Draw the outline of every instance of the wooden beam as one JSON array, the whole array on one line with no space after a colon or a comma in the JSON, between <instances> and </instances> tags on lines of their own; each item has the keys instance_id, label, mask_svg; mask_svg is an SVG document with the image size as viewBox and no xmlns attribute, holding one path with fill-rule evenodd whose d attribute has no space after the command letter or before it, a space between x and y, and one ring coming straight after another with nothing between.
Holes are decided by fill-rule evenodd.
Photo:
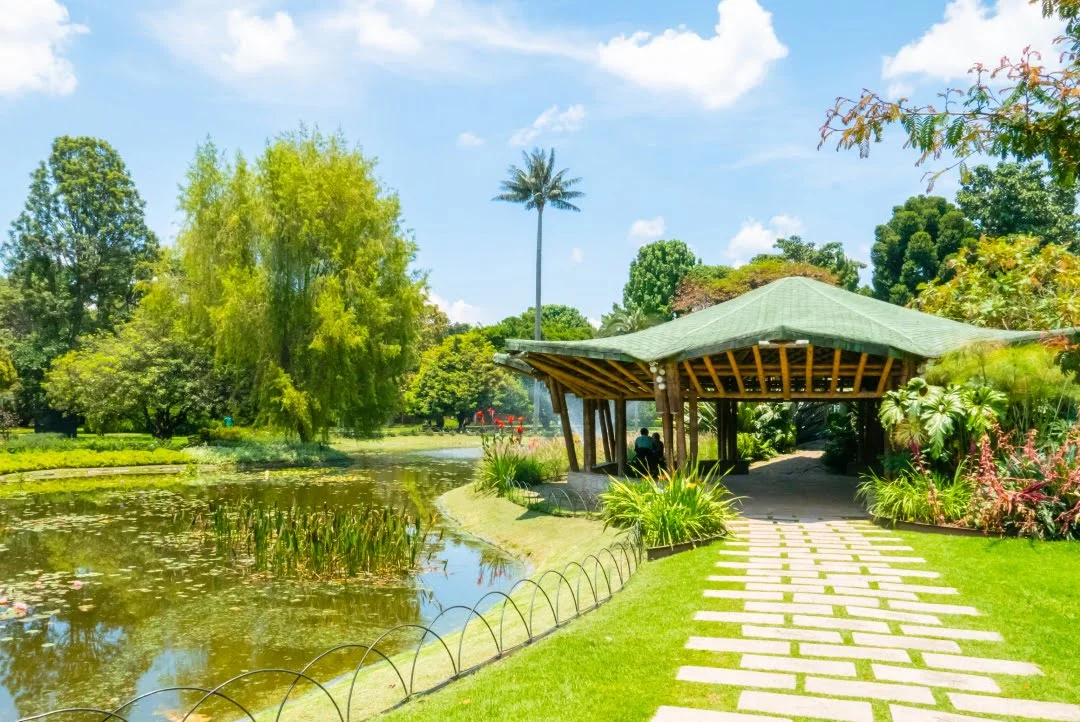
<instances>
[{"instance_id":1,"label":"wooden beam","mask_svg":"<svg viewBox=\"0 0 1080 722\"><path fill-rule=\"evenodd\" d=\"M683 365L687 372L693 387L699 394L705 394L704 390L701 385L694 370L693 366L689 360L684 360Z\"/></svg>"},{"instance_id":2,"label":"wooden beam","mask_svg":"<svg viewBox=\"0 0 1080 722\"><path fill-rule=\"evenodd\" d=\"M880 397L884 393L888 384L894 360L890 355L887 360L884 368L881 374L877 388L877 393Z\"/></svg>"},{"instance_id":3,"label":"wooden beam","mask_svg":"<svg viewBox=\"0 0 1080 722\"><path fill-rule=\"evenodd\" d=\"M651 394L651 388L638 377L625 368L622 363L612 360L608 360L608 364L612 366L620 372L642 391Z\"/></svg>"},{"instance_id":4,"label":"wooden beam","mask_svg":"<svg viewBox=\"0 0 1080 722\"><path fill-rule=\"evenodd\" d=\"M619 390L624 393L637 393L639 389L630 384L619 375L612 373L608 366L603 366L591 359L580 357L574 357L576 361L589 367L596 371L601 378L605 379L609 387Z\"/></svg>"},{"instance_id":5,"label":"wooden beam","mask_svg":"<svg viewBox=\"0 0 1080 722\"><path fill-rule=\"evenodd\" d=\"M743 378L732 351L728 350L726 354L736 380L739 394L745 394L745 390Z\"/></svg>"},{"instance_id":6,"label":"wooden beam","mask_svg":"<svg viewBox=\"0 0 1080 722\"><path fill-rule=\"evenodd\" d=\"M813 373L814 347L812 344L806 346L805 386L806 393L813 393Z\"/></svg>"},{"instance_id":7,"label":"wooden beam","mask_svg":"<svg viewBox=\"0 0 1080 722\"><path fill-rule=\"evenodd\" d=\"M603 396L609 393L574 375L563 367L553 365L534 356L527 356L525 360L534 367L552 376L580 397L584 397L592 395Z\"/></svg>"},{"instance_id":8,"label":"wooden beam","mask_svg":"<svg viewBox=\"0 0 1080 722\"><path fill-rule=\"evenodd\" d=\"M782 393L785 400L790 398L791 393L789 368L787 354L787 349L784 345L779 348L780 357L782 388Z\"/></svg>"},{"instance_id":9,"label":"wooden beam","mask_svg":"<svg viewBox=\"0 0 1080 722\"><path fill-rule=\"evenodd\" d=\"M757 370L757 375L759 383L759 388L762 394L768 393L768 389L762 364L762 360L759 345L756 344L752 346L752 350Z\"/></svg>"},{"instance_id":10,"label":"wooden beam","mask_svg":"<svg viewBox=\"0 0 1080 722\"><path fill-rule=\"evenodd\" d=\"M712 362L710 357L706 355L703 358L706 368L715 386L716 392L719 394L724 394L724 388L720 380L716 370Z\"/></svg>"},{"instance_id":11,"label":"wooden beam","mask_svg":"<svg viewBox=\"0 0 1080 722\"><path fill-rule=\"evenodd\" d=\"M860 359L859 366L856 372L853 388L853 394L861 393L861 385L865 369L868 354L862 352Z\"/></svg>"},{"instance_id":12,"label":"wooden beam","mask_svg":"<svg viewBox=\"0 0 1080 722\"><path fill-rule=\"evenodd\" d=\"M615 458L618 476L625 476L627 472L627 403L625 399L616 399L614 403L615 407L614 418Z\"/></svg>"},{"instance_id":13,"label":"wooden beam","mask_svg":"<svg viewBox=\"0 0 1080 722\"><path fill-rule=\"evenodd\" d=\"M839 370L842 351L838 349L834 349L833 360L832 373L829 390L829 394L835 394L837 390L839 379Z\"/></svg>"},{"instance_id":14,"label":"wooden beam","mask_svg":"<svg viewBox=\"0 0 1080 722\"><path fill-rule=\"evenodd\" d=\"M570 371L586 377L591 381L593 385L605 390L610 397L616 397L626 393L627 388L621 380L609 374L605 370L597 371L591 369L590 365L596 363L589 360L577 357L557 357L548 355L547 360L562 366Z\"/></svg>"}]
</instances>

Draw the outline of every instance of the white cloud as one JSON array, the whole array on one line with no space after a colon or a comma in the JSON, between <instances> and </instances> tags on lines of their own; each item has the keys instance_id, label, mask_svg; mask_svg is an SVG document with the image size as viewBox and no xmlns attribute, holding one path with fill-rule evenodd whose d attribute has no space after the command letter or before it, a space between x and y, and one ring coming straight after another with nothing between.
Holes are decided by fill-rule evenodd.
<instances>
[{"instance_id":1,"label":"white cloud","mask_svg":"<svg viewBox=\"0 0 1080 722\"><path fill-rule=\"evenodd\" d=\"M583 249L576 247L571 250L570 258L573 263L579 263L583 262L584 258Z\"/></svg>"},{"instance_id":2,"label":"white cloud","mask_svg":"<svg viewBox=\"0 0 1080 722\"><path fill-rule=\"evenodd\" d=\"M241 74L254 73L288 64L296 41L296 29L290 14L279 11L267 19L244 10L233 9L228 11L226 19L226 31L231 47L221 58L235 71Z\"/></svg>"},{"instance_id":3,"label":"white cloud","mask_svg":"<svg viewBox=\"0 0 1080 722\"><path fill-rule=\"evenodd\" d=\"M565 111L560 110L560 106L554 105L542 112L530 125L520 129L513 134L509 141L511 145L524 146L531 143L543 134L564 134L578 131L582 127L586 114L585 106L576 104L567 107Z\"/></svg>"},{"instance_id":4,"label":"white cloud","mask_svg":"<svg viewBox=\"0 0 1080 722\"><path fill-rule=\"evenodd\" d=\"M724 166L725 170L739 170L778 162L816 159L821 157L812 144L808 146L793 144L785 144L776 147L754 152Z\"/></svg>"},{"instance_id":5,"label":"white cloud","mask_svg":"<svg viewBox=\"0 0 1080 722\"><path fill-rule=\"evenodd\" d=\"M587 317L587 321L594 329L599 330L602 324L601 320L593 317Z\"/></svg>"},{"instance_id":6,"label":"white cloud","mask_svg":"<svg viewBox=\"0 0 1080 722\"><path fill-rule=\"evenodd\" d=\"M1042 17L1040 4L1022 0L952 0L945 8L944 20L930 27L920 38L904 46L893 56L883 58L882 77L887 80L911 79L919 77L940 81L949 81L967 77L969 68L978 61L990 68L996 67L1003 55L1017 59L1024 48L1030 46L1035 50L1042 51L1044 62L1057 62L1052 40L1062 33L1063 23ZM892 97L903 93L892 93L911 88L900 84L889 90Z\"/></svg>"},{"instance_id":7,"label":"white cloud","mask_svg":"<svg viewBox=\"0 0 1080 722\"><path fill-rule=\"evenodd\" d=\"M636 220L631 224L628 235L630 239L639 243L644 243L659 239L666 233L666 223L663 216L658 216L652 219L642 219Z\"/></svg>"},{"instance_id":8,"label":"white cloud","mask_svg":"<svg viewBox=\"0 0 1080 722\"><path fill-rule=\"evenodd\" d=\"M483 323L489 315L484 310L461 299L450 301L433 292L428 292L428 300L444 312L452 323L466 323L470 324Z\"/></svg>"},{"instance_id":9,"label":"white cloud","mask_svg":"<svg viewBox=\"0 0 1080 722\"><path fill-rule=\"evenodd\" d=\"M62 55L73 36L88 32L87 26L72 23L67 8L55 0L0 0L0 96L29 92L41 92L58 95L68 94L76 90L77 80L72 63Z\"/></svg>"},{"instance_id":10,"label":"white cloud","mask_svg":"<svg viewBox=\"0 0 1080 722\"><path fill-rule=\"evenodd\" d=\"M395 55L414 55L420 53L424 47L422 39L410 29L395 23L395 18L389 13L378 9L372 4L363 4L349 11L343 12L336 16L336 24L340 29L348 28L354 31L356 43L360 46Z\"/></svg>"},{"instance_id":11,"label":"white cloud","mask_svg":"<svg viewBox=\"0 0 1080 722\"><path fill-rule=\"evenodd\" d=\"M718 20L713 37L704 38L686 28L668 29L656 36L644 31L616 37L598 48L598 64L602 69L649 90L689 95L710 109L726 108L763 81L771 63L785 57L788 51L774 33L771 14L763 9L756 0L721 0L717 6Z\"/></svg>"},{"instance_id":12,"label":"white cloud","mask_svg":"<svg viewBox=\"0 0 1080 722\"><path fill-rule=\"evenodd\" d=\"M475 147L482 146L485 142L484 138L481 137L474 133L469 131L466 131L459 134L457 138L457 145L460 147Z\"/></svg>"},{"instance_id":13,"label":"white cloud","mask_svg":"<svg viewBox=\"0 0 1080 722\"><path fill-rule=\"evenodd\" d=\"M745 263L754 255L770 252L775 242L778 238L802 234L805 228L800 218L786 214L774 215L765 225L754 218L748 218L742 222L738 232L729 242L726 252L728 259L737 266Z\"/></svg>"}]
</instances>

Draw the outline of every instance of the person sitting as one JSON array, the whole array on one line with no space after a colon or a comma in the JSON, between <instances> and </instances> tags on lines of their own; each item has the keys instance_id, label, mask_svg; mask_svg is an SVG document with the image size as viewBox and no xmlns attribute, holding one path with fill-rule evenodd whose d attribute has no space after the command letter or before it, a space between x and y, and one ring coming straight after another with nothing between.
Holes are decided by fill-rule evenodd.
<instances>
[{"instance_id":1,"label":"person sitting","mask_svg":"<svg viewBox=\"0 0 1080 722\"><path fill-rule=\"evenodd\" d=\"M634 466L638 474L642 476L648 476L653 474L653 470L655 466L655 449L653 440L649 435L649 428L642 427L634 445L634 450L636 458Z\"/></svg>"},{"instance_id":2,"label":"person sitting","mask_svg":"<svg viewBox=\"0 0 1080 722\"><path fill-rule=\"evenodd\" d=\"M659 474L660 470L666 467L665 460L665 446L659 433L654 433L652 437L652 442L656 467L656 472L652 475L656 476Z\"/></svg>"}]
</instances>

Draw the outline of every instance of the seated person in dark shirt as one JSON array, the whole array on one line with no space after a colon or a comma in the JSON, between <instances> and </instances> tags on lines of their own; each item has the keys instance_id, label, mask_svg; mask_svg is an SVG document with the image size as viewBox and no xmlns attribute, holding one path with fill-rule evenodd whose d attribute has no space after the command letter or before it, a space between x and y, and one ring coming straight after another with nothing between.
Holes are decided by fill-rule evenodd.
<instances>
[{"instance_id":1,"label":"seated person in dark shirt","mask_svg":"<svg viewBox=\"0 0 1080 722\"><path fill-rule=\"evenodd\" d=\"M656 474L658 474L661 469L665 467L665 446L659 433L654 433L652 439L656 469Z\"/></svg>"},{"instance_id":2,"label":"seated person in dark shirt","mask_svg":"<svg viewBox=\"0 0 1080 722\"><path fill-rule=\"evenodd\" d=\"M634 445L634 450L636 457L634 467L638 474L644 476L651 475L655 466L655 450L652 437L650 437L648 428L640 428L640 434L636 439Z\"/></svg>"}]
</instances>

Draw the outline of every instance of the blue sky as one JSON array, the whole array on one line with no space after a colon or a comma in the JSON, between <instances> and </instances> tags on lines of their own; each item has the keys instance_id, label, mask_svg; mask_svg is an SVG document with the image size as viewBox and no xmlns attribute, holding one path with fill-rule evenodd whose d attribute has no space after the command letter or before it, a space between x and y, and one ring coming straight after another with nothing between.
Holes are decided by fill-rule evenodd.
<instances>
[{"instance_id":1,"label":"blue sky","mask_svg":"<svg viewBox=\"0 0 1080 722\"><path fill-rule=\"evenodd\" d=\"M504 2L481 0L0 0L0 223L6 228L22 207L30 173L59 134L100 136L119 148L145 198L150 226L168 243L176 237L176 191L197 144L209 135L221 147L256 155L268 137L303 123L343 133L380 161L379 176L401 196L406 223L419 246L417 266L429 272L432 293L456 320L488 323L532 305L535 216L515 206L490 202L509 163L519 162L522 146L556 146L559 163L583 178L582 214L546 213L544 302L573 304L595 320L619 299L629 263L640 244L659 237L684 239L708 263L737 263L768 247L775 235L797 232L813 242L841 241L853 256L866 260L875 225L888 219L892 206L927 188L913 155L893 143L875 147L869 159L817 147L817 129L836 96L857 94L863 86L925 100L947 85L965 86L969 64L1017 54L1025 45L1047 48L1059 29L1023 0L909 0L902 2L830 0L559 0ZM951 197L956 179L946 178L935 191Z\"/></svg>"}]
</instances>

